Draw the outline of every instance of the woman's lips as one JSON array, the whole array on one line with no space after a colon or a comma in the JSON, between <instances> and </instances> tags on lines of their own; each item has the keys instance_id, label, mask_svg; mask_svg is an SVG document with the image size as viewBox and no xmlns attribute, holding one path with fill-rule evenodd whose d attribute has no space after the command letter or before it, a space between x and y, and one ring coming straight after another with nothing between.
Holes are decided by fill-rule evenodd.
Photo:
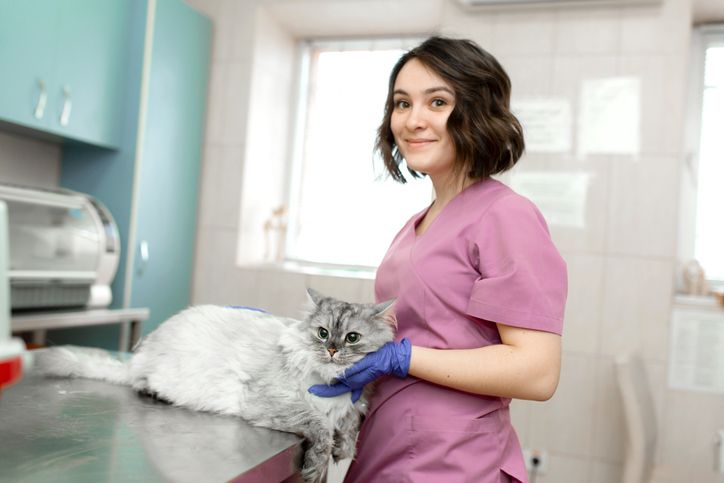
<instances>
[{"instance_id":1,"label":"woman's lips","mask_svg":"<svg viewBox=\"0 0 724 483\"><path fill-rule=\"evenodd\" d=\"M410 147L414 148L419 147L423 147L427 146L431 144L436 141L429 139L409 139L405 141Z\"/></svg>"}]
</instances>

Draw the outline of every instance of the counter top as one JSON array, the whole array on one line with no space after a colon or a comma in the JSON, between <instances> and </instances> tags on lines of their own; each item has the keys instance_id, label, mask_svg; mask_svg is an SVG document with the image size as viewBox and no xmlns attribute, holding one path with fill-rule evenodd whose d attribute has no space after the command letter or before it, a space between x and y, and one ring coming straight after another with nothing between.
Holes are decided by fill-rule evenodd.
<instances>
[{"instance_id":1,"label":"counter top","mask_svg":"<svg viewBox=\"0 0 724 483\"><path fill-rule=\"evenodd\" d=\"M171 406L148 397L139 396L130 388L92 380L45 378L30 372L18 383L4 390L0 396L0 482L69 482L130 481L217 482L233 480L240 483L271 482L293 478L301 458L301 439L293 434L254 427L237 418L204 413Z\"/></svg>"},{"instance_id":2,"label":"counter top","mask_svg":"<svg viewBox=\"0 0 724 483\"><path fill-rule=\"evenodd\" d=\"M44 331L48 329L55 329L96 325L113 324L121 324L121 333L119 343L119 351L126 351L131 350L139 339L141 334L141 323L149 317L150 312L148 308L124 308L122 309L57 310L35 311L25 311L12 314L11 323L12 332L40 331L40 337L33 341L44 345L45 341Z\"/></svg>"}]
</instances>

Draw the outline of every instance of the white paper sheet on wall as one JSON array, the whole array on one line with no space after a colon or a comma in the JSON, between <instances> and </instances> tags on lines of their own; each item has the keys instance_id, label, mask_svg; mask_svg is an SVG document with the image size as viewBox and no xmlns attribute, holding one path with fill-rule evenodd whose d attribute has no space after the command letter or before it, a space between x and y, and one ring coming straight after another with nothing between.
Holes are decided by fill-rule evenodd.
<instances>
[{"instance_id":1,"label":"white paper sheet on wall","mask_svg":"<svg viewBox=\"0 0 724 483\"><path fill-rule=\"evenodd\" d=\"M509 181L511 188L520 194L529 198L536 204L543 214L548 224L554 226L585 228L585 210L587 194L590 182L591 174L575 172L522 172L512 174Z\"/></svg>"},{"instance_id":2,"label":"white paper sheet on wall","mask_svg":"<svg viewBox=\"0 0 724 483\"><path fill-rule=\"evenodd\" d=\"M637 155L640 150L640 79L635 76L586 80L582 83L578 128L578 143L577 148L578 156L582 158L589 154L624 154Z\"/></svg>"},{"instance_id":3,"label":"white paper sheet on wall","mask_svg":"<svg viewBox=\"0 0 724 483\"><path fill-rule=\"evenodd\" d=\"M566 99L530 99L512 100L511 109L523 126L526 147L526 151L532 153L566 153L571 151L572 124L571 107L570 102Z\"/></svg>"},{"instance_id":4,"label":"white paper sheet on wall","mask_svg":"<svg viewBox=\"0 0 724 483\"><path fill-rule=\"evenodd\" d=\"M724 312L675 308L672 313L669 364L669 387L677 389L694 390L715 393L724 393Z\"/></svg>"}]
</instances>

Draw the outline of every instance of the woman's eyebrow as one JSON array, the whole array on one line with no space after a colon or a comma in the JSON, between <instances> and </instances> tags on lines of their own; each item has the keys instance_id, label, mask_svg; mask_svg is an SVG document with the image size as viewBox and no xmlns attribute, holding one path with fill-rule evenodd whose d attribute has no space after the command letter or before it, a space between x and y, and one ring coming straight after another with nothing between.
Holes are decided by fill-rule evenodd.
<instances>
[{"instance_id":1,"label":"woman's eyebrow","mask_svg":"<svg viewBox=\"0 0 724 483\"><path fill-rule=\"evenodd\" d=\"M436 86L424 90L423 93L426 94L431 94L439 91L443 91L448 93L454 96L454 92L449 88L445 86ZM394 89L393 94L405 95L409 95L405 90L401 89Z\"/></svg>"},{"instance_id":2,"label":"woman's eyebrow","mask_svg":"<svg viewBox=\"0 0 724 483\"><path fill-rule=\"evenodd\" d=\"M434 87L424 90L425 94L431 94L440 91L444 91L454 96L454 94L453 90L445 86L436 86L438 87Z\"/></svg>"}]
</instances>

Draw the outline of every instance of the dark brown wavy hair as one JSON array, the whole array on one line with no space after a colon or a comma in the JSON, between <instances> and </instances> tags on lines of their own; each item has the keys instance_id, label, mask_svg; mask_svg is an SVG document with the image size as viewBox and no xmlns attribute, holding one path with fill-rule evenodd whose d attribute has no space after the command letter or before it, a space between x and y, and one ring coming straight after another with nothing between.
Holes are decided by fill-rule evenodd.
<instances>
[{"instance_id":1,"label":"dark brown wavy hair","mask_svg":"<svg viewBox=\"0 0 724 483\"><path fill-rule=\"evenodd\" d=\"M403 159L394 139L390 124L394 106L394 86L399 72L408 61L416 59L443 79L451 86L455 93L455 106L447 121L447 130L452 139L456 155L455 170L461 174L464 170L471 179L482 179L512 168L522 155L525 146L521 124L510 110L511 83L509 77L496 59L471 40L433 36L403 55L391 71L383 121L378 129L375 148L381 155L387 170L395 180L404 184L406 180L399 167ZM412 177L421 177L418 173L407 167Z\"/></svg>"}]
</instances>

